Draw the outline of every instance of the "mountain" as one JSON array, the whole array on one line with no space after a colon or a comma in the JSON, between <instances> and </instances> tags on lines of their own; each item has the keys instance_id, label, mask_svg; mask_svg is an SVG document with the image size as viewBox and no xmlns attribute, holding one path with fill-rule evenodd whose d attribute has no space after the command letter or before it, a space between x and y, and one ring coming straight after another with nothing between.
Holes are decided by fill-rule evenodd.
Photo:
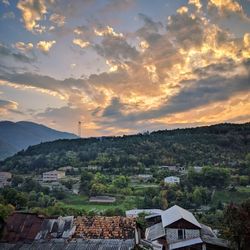
<instances>
[{"instance_id":1,"label":"mountain","mask_svg":"<svg viewBox=\"0 0 250 250\"><path fill-rule=\"evenodd\" d=\"M85 167L89 165L102 166L103 170L109 173L134 173L139 171L145 167L151 167L163 165L172 165L179 164L183 166L196 165L209 165L230 166L241 165L246 156L250 151L250 122L243 124L222 124L193 128L157 131L155 132L125 136L93 138L70 140L60 140L43 143L30 147L26 150L22 151L0 163L1 169L27 173L33 171L40 172L55 169L59 167L70 165L76 167Z\"/></svg>"},{"instance_id":2,"label":"mountain","mask_svg":"<svg viewBox=\"0 0 250 250\"><path fill-rule=\"evenodd\" d=\"M0 159L3 159L19 151L27 148L28 146L38 144L42 142L53 141L59 139L74 139L78 137L72 133L61 132L47 127L43 125L25 121L16 122L16 123L8 121L0 121Z\"/></svg>"}]
</instances>

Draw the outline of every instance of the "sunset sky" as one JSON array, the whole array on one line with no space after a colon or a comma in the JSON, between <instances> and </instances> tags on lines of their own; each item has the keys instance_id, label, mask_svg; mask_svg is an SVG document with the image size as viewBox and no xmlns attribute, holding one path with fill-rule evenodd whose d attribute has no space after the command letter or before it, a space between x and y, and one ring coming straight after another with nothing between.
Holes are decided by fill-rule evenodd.
<instances>
[{"instance_id":1,"label":"sunset sky","mask_svg":"<svg viewBox=\"0 0 250 250\"><path fill-rule=\"evenodd\" d=\"M44 124L55 129L77 133L77 121L83 121L83 136L119 135L170 128L196 126L226 122L244 123L250 120L250 0L99 0L0 0L0 120L8 120L15 121L26 120Z\"/></svg>"}]
</instances>

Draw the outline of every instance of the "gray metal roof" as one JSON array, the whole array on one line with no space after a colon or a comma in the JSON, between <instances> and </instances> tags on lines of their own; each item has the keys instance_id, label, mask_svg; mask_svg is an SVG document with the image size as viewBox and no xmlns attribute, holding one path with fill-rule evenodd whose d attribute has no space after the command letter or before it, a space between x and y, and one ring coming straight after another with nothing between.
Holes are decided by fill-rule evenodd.
<instances>
[{"instance_id":1,"label":"gray metal roof","mask_svg":"<svg viewBox=\"0 0 250 250\"><path fill-rule=\"evenodd\" d=\"M170 208L164 211L161 215L162 219L162 223L164 228L169 225L181 219L183 219L200 228L201 228L201 226L192 213L176 205L175 205Z\"/></svg>"},{"instance_id":2,"label":"gray metal roof","mask_svg":"<svg viewBox=\"0 0 250 250\"><path fill-rule=\"evenodd\" d=\"M159 223L158 223L146 229L145 236L146 240L152 241L160 238L164 236L165 236L165 231L163 227L161 222Z\"/></svg>"},{"instance_id":3,"label":"gray metal roof","mask_svg":"<svg viewBox=\"0 0 250 250\"><path fill-rule=\"evenodd\" d=\"M71 241L69 242L56 240L46 241L35 241L31 244L19 243L14 244L4 243L0 243L0 249L3 250L43 250L83 250L81 249L88 250L129 250L133 248L135 244L133 240L105 239L92 239L90 240L81 240Z\"/></svg>"},{"instance_id":4,"label":"gray metal roof","mask_svg":"<svg viewBox=\"0 0 250 250\"><path fill-rule=\"evenodd\" d=\"M190 246L202 243L203 241L202 242L201 238L192 238L194 239L184 240L179 242L173 243L169 245L169 250L172 250L182 248L189 246Z\"/></svg>"}]
</instances>

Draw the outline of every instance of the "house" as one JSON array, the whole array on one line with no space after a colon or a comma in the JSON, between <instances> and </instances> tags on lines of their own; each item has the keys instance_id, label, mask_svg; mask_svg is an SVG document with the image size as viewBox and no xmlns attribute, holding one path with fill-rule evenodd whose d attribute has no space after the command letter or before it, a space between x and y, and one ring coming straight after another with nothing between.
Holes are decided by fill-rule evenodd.
<instances>
[{"instance_id":1,"label":"house","mask_svg":"<svg viewBox=\"0 0 250 250\"><path fill-rule=\"evenodd\" d=\"M11 181L12 175L10 172L0 172L0 188L4 188L3 187L11 185Z\"/></svg>"},{"instance_id":2,"label":"house","mask_svg":"<svg viewBox=\"0 0 250 250\"><path fill-rule=\"evenodd\" d=\"M196 173L201 173L201 172L203 168L203 167L198 166L194 166L193 168Z\"/></svg>"},{"instance_id":3,"label":"house","mask_svg":"<svg viewBox=\"0 0 250 250\"><path fill-rule=\"evenodd\" d=\"M153 177L153 175L147 174L138 174L137 177L139 180L146 182L152 179Z\"/></svg>"},{"instance_id":4,"label":"house","mask_svg":"<svg viewBox=\"0 0 250 250\"><path fill-rule=\"evenodd\" d=\"M228 250L229 246L228 242L222 239L217 238L210 227L204 225L199 223L192 213L176 205L162 212L160 216L160 220L156 222L152 225L147 228L145 234L145 240L141 243L152 244L153 249L167 249L171 250L175 249L186 250L192 250L196 249L203 250ZM149 224L152 220L156 221L154 217L159 217L159 215L150 215L145 217ZM153 248L155 244L157 247ZM160 243L161 248L159 246Z\"/></svg>"},{"instance_id":5,"label":"house","mask_svg":"<svg viewBox=\"0 0 250 250\"><path fill-rule=\"evenodd\" d=\"M180 182L180 178L175 176L171 176L164 178L164 183L169 184L179 184Z\"/></svg>"},{"instance_id":6,"label":"house","mask_svg":"<svg viewBox=\"0 0 250 250\"><path fill-rule=\"evenodd\" d=\"M55 171L51 171L43 173L43 182L52 181L57 181L62 178L65 177L65 172L63 171L53 170Z\"/></svg>"},{"instance_id":7,"label":"house","mask_svg":"<svg viewBox=\"0 0 250 250\"><path fill-rule=\"evenodd\" d=\"M172 165L167 165L165 166L161 166L158 168L167 169L170 171L178 171L178 166Z\"/></svg>"},{"instance_id":8,"label":"house","mask_svg":"<svg viewBox=\"0 0 250 250\"><path fill-rule=\"evenodd\" d=\"M103 168L101 166L95 165L88 165L87 168L89 170L100 170Z\"/></svg>"},{"instance_id":9,"label":"house","mask_svg":"<svg viewBox=\"0 0 250 250\"><path fill-rule=\"evenodd\" d=\"M126 217L138 217L139 214L144 213L150 215L155 215L159 214L159 215L164 211L160 209L131 209L133 210L128 210L124 213L126 213Z\"/></svg>"}]
</instances>

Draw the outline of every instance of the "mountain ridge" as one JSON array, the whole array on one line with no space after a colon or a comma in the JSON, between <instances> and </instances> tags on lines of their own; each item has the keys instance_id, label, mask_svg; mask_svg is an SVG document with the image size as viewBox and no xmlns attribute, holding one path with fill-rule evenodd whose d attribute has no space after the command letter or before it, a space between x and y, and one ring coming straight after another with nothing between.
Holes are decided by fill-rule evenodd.
<instances>
[{"instance_id":1,"label":"mountain ridge","mask_svg":"<svg viewBox=\"0 0 250 250\"><path fill-rule=\"evenodd\" d=\"M24 121L15 122L9 121L0 121L0 159L3 159L12 155L16 153L21 150L28 148L30 146L38 144L42 142L53 141L59 139L74 139L78 138L76 135L69 133L55 130L44 125L35 123L34 122Z\"/></svg>"},{"instance_id":2,"label":"mountain ridge","mask_svg":"<svg viewBox=\"0 0 250 250\"><path fill-rule=\"evenodd\" d=\"M197 166L212 165L229 166L240 165L242 161L250 150L250 123L240 124L231 124L226 123L193 128L166 130L162 130L132 135L102 137L80 138L73 140L60 140L43 143L29 147L26 151L22 151L0 163L1 168L7 170L12 170L24 172L35 171L42 171L56 169L63 166L86 167L90 165L102 166L105 171L114 172L119 171L130 171L134 172L140 166L148 167L152 166L171 165L176 164L186 166Z\"/></svg>"}]
</instances>

